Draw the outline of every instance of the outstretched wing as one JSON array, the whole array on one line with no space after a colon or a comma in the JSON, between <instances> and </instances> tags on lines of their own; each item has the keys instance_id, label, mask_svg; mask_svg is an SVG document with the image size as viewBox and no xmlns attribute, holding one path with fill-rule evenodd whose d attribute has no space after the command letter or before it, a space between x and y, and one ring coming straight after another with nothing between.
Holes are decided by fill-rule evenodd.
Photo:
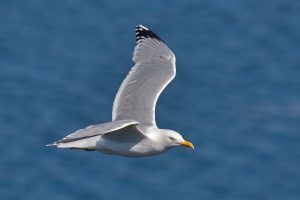
<instances>
[{"instance_id":1,"label":"outstretched wing","mask_svg":"<svg viewBox=\"0 0 300 200\"><path fill-rule=\"evenodd\" d=\"M120 120L116 121L110 122L94 125L89 126L83 129L80 129L73 133L58 141L51 144L46 145L49 146L54 146L59 144L71 142L88 138L100 135L102 135L110 133L114 131L122 129L126 127L139 124L139 122L132 120Z\"/></svg>"},{"instance_id":2,"label":"outstretched wing","mask_svg":"<svg viewBox=\"0 0 300 200\"><path fill-rule=\"evenodd\" d=\"M112 115L112 120L122 120L127 119L139 121L142 126L156 126L155 117L155 108L158 97L163 90L175 76L176 72L175 59L175 55L157 35L147 28L139 24L136 28L136 38L137 44L134 50L133 57L134 65L120 87L114 101Z\"/></svg>"}]
</instances>

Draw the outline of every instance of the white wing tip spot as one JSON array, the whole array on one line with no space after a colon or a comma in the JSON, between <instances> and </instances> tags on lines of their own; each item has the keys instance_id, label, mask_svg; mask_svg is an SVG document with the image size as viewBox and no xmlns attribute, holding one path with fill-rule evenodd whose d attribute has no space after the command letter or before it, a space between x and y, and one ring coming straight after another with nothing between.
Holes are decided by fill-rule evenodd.
<instances>
[{"instance_id":1,"label":"white wing tip spot","mask_svg":"<svg viewBox=\"0 0 300 200\"><path fill-rule=\"evenodd\" d=\"M150 30L148 28L140 24L141 25L137 25L136 28L136 30L140 30L140 31L144 29L145 30Z\"/></svg>"}]
</instances>

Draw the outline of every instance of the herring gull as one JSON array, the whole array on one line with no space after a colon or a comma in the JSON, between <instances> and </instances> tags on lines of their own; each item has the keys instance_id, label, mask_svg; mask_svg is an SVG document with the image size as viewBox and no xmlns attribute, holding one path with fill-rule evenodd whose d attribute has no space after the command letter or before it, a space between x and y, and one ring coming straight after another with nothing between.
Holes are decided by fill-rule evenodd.
<instances>
[{"instance_id":1,"label":"herring gull","mask_svg":"<svg viewBox=\"0 0 300 200\"><path fill-rule=\"evenodd\" d=\"M174 77L176 73L175 56L160 37L143 25L138 25L136 28L136 44L133 55L133 60L135 64L121 85L117 93L113 104L112 115L112 122L103 123L86 127L75 132L58 141L46 146L54 146L61 148L78 149L92 151L98 151L103 153L131 157L140 157L158 155L173 147L182 146L195 149L192 143L183 139L181 135L175 131L166 129L159 129L156 124L155 117L155 108L158 97L163 90Z\"/></svg>"}]
</instances>

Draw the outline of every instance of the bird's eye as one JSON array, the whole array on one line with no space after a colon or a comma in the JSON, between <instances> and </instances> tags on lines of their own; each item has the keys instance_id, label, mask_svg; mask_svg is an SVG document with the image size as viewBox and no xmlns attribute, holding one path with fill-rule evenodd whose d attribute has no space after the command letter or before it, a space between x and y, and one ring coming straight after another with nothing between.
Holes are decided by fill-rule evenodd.
<instances>
[{"instance_id":1,"label":"bird's eye","mask_svg":"<svg viewBox=\"0 0 300 200\"><path fill-rule=\"evenodd\" d=\"M175 138L171 137L168 138L171 140L175 140Z\"/></svg>"}]
</instances>

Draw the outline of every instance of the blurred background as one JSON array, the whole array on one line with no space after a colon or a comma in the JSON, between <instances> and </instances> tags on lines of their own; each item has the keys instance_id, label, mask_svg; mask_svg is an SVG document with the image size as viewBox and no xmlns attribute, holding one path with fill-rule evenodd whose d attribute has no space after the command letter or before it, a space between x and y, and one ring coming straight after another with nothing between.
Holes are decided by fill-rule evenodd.
<instances>
[{"instance_id":1,"label":"blurred background","mask_svg":"<svg viewBox=\"0 0 300 200\"><path fill-rule=\"evenodd\" d=\"M298 0L254 0L250 1L228 0L147 1L43 0L1 0L0 5L0 73L0 199L46 200L55 199L73 200L86 199L163 200L167 199L250 200L295 200L300 198L300 71L300 4ZM122 81L133 64L131 59L135 41L135 26L139 23L150 28L165 40L177 57L177 76L160 97L157 108L157 123L160 128L175 129L196 146L195 152L182 148L174 149L160 156L138 159L109 156L94 152L63 150L43 146L80 128L111 120L111 110L114 97Z\"/></svg>"}]
</instances>

